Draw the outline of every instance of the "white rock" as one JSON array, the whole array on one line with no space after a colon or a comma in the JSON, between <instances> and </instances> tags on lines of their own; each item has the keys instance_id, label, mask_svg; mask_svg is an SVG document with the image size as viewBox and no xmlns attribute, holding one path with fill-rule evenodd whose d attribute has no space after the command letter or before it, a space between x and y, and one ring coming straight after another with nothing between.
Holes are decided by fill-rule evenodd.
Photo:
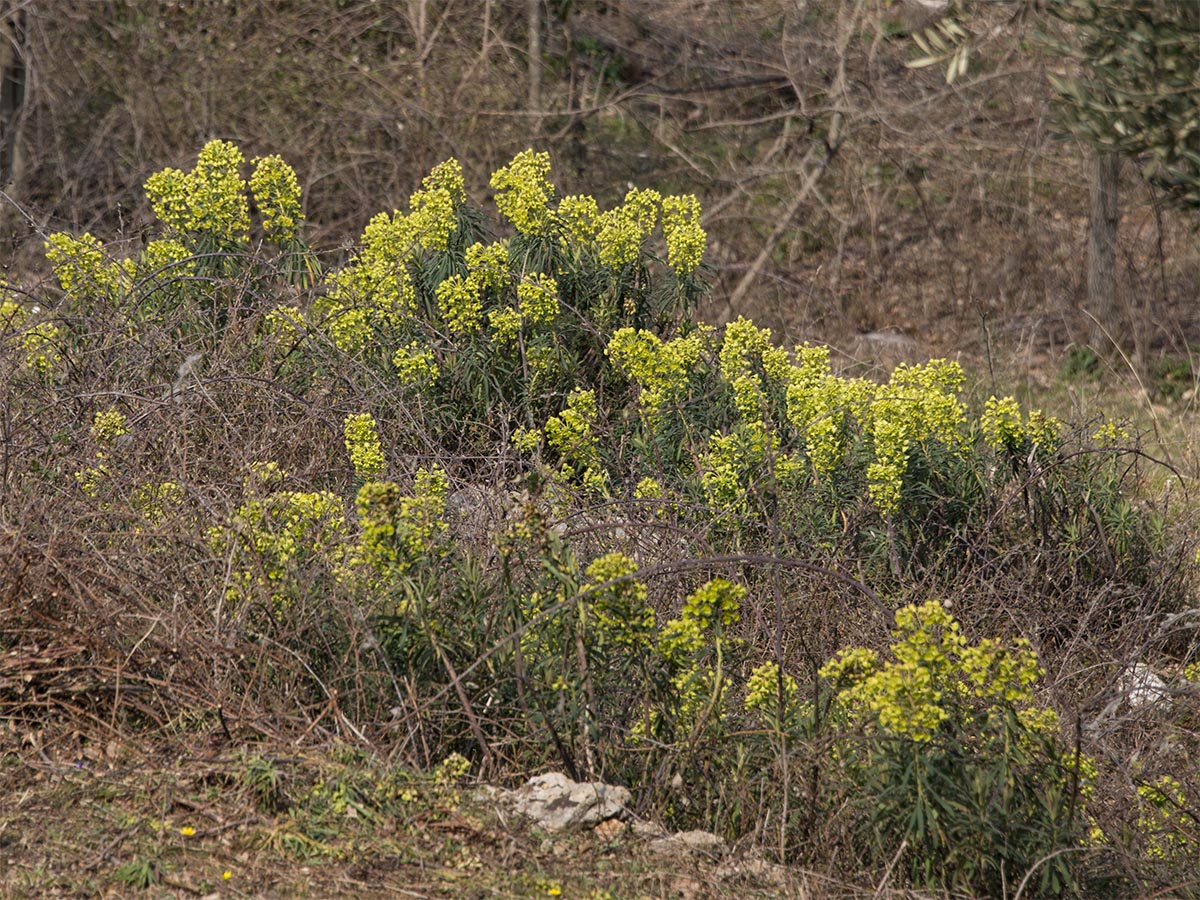
<instances>
[{"instance_id":1,"label":"white rock","mask_svg":"<svg viewBox=\"0 0 1200 900\"><path fill-rule=\"evenodd\" d=\"M726 848L726 842L717 835L701 830L679 832L654 839L648 844L648 849L652 852L664 855L676 855L687 853L715 856L722 854Z\"/></svg>"},{"instance_id":2,"label":"white rock","mask_svg":"<svg viewBox=\"0 0 1200 900\"><path fill-rule=\"evenodd\" d=\"M1121 677L1120 686L1131 708L1138 708L1156 703L1169 697L1169 692L1165 683L1149 666L1143 663L1135 663Z\"/></svg>"},{"instance_id":3,"label":"white rock","mask_svg":"<svg viewBox=\"0 0 1200 900\"><path fill-rule=\"evenodd\" d=\"M621 814L632 798L630 792L624 787L603 784L599 782L577 783L561 773L549 773L531 778L527 784L510 794L516 810L547 831L559 831L593 825Z\"/></svg>"}]
</instances>

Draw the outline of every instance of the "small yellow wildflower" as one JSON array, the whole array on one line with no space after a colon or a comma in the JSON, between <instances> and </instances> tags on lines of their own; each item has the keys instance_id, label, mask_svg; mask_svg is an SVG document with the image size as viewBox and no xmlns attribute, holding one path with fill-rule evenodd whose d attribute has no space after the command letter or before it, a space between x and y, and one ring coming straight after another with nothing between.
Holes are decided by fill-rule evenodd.
<instances>
[{"instance_id":1,"label":"small yellow wildflower","mask_svg":"<svg viewBox=\"0 0 1200 900\"><path fill-rule=\"evenodd\" d=\"M755 668L748 679L744 707L747 712L755 712L781 723L793 714L798 706L799 694L799 685L793 677L783 672L777 662L769 661Z\"/></svg>"},{"instance_id":2,"label":"small yellow wildflower","mask_svg":"<svg viewBox=\"0 0 1200 900\"><path fill-rule=\"evenodd\" d=\"M1008 396L1002 399L991 396L985 404L985 410L980 420L980 424L985 441L995 450L1016 450L1020 445L1024 437L1019 406L1015 398Z\"/></svg>"},{"instance_id":3,"label":"small yellow wildflower","mask_svg":"<svg viewBox=\"0 0 1200 900\"><path fill-rule=\"evenodd\" d=\"M195 835L196 831L194 827L187 825L188 826L183 826L180 830L181 835L185 837L191 837Z\"/></svg>"},{"instance_id":4,"label":"small yellow wildflower","mask_svg":"<svg viewBox=\"0 0 1200 900\"><path fill-rule=\"evenodd\" d=\"M482 306L481 285L474 276L464 277L460 274L454 274L440 283L436 289L436 298L442 317L453 334L465 334L475 331L480 325L482 318Z\"/></svg>"},{"instance_id":5,"label":"small yellow wildflower","mask_svg":"<svg viewBox=\"0 0 1200 900\"><path fill-rule=\"evenodd\" d=\"M1126 428L1116 423L1110 421L1105 423L1092 435L1092 439L1104 447L1112 448L1129 441L1130 435Z\"/></svg>"},{"instance_id":6,"label":"small yellow wildflower","mask_svg":"<svg viewBox=\"0 0 1200 900\"><path fill-rule=\"evenodd\" d=\"M416 342L411 342L397 350L392 359L398 380L407 387L421 387L436 382L440 372L431 351Z\"/></svg>"},{"instance_id":7,"label":"small yellow wildflower","mask_svg":"<svg viewBox=\"0 0 1200 900\"><path fill-rule=\"evenodd\" d=\"M249 220L246 184L238 172L244 158L237 146L229 142L217 140L208 143L199 153L196 167L188 173L168 168L152 175L145 184L145 191L156 215L170 230L208 235L226 243L243 243L247 240Z\"/></svg>"},{"instance_id":8,"label":"small yellow wildflower","mask_svg":"<svg viewBox=\"0 0 1200 900\"><path fill-rule=\"evenodd\" d=\"M80 291L87 293L98 293L104 296L115 296L130 283L134 266L131 261L117 262L109 260L100 241L86 232L78 238L64 232L59 232L51 235L45 244L46 258L51 262L55 276L63 290L67 292Z\"/></svg>"}]
</instances>

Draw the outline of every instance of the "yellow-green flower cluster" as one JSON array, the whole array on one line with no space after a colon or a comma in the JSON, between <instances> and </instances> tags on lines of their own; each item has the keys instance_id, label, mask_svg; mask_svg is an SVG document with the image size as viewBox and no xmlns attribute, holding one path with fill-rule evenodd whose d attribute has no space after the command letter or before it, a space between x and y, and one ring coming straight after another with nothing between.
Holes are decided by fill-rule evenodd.
<instances>
[{"instance_id":1,"label":"yellow-green flower cluster","mask_svg":"<svg viewBox=\"0 0 1200 900\"><path fill-rule=\"evenodd\" d=\"M184 498L183 490L176 482L170 481L144 483L138 486L133 492L130 499L131 506L143 515L146 520L153 524L161 524L166 517L169 510L180 505Z\"/></svg>"},{"instance_id":2,"label":"yellow-green flower cluster","mask_svg":"<svg viewBox=\"0 0 1200 900\"><path fill-rule=\"evenodd\" d=\"M434 770L434 783L440 787L451 787L457 784L469 774L471 767L470 761L457 752L443 759Z\"/></svg>"},{"instance_id":3,"label":"yellow-green flower cluster","mask_svg":"<svg viewBox=\"0 0 1200 900\"><path fill-rule=\"evenodd\" d=\"M667 622L660 631L656 647L659 654L677 670L690 666L696 655L702 651L706 644L705 636L697 621L684 615Z\"/></svg>"},{"instance_id":4,"label":"yellow-green flower cluster","mask_svg":"<svg viewBox=\"0 0 1200 900\"><path fill-rule=\"evenodd\" d=\"M410 496L401 495L399 486L393 482L368 482L361 487L355 499L361 535L357 559L383 573L390 571L403 573L435 551L437 541L446 529L445 506L449 483L445 472L436 467L431 470L418 469L414 481L414 493Z\"/></svg>"},{"instance_id":5,"label":"yellow-green flower cluster","mask_svg":"<svg viewBox=\"0 0 1200 900\"><path fill-rule=\"evenodd\" d=\"M703 585L688 597L679 617L668 621L660 631L655 647L657 653L667 664L671 673L672 702L669 716L658 710L652 711L649 723L657 732L667 722L673 723L676 734L692 732L709 714L708 726L719 726L724 716L724 683L719 664L725 629L733 626L740 618L740 604L745 594L744 588L718 578ZM705 662L702 655L711 642L705 634L712 630L711 646L716 648L717 667Z\"/></svg>"},{"instance_id":6,"label":"yellow-green flower cluster","mask_svg":"<svg viewBox=\"0 0 1200 900\"><path fill-rule=\"evenodd\" d=\"M492 311L488 316L488 321L496 341L503 345L509 345L514 343L520 333L522 322L521 314L514 307L506 307L502 309Z\"/></svg>"},{"instance_id":7,"label":"yellow-green flower cluster","mask_svg":"<svg viewBox=\"0 0 1200 900\"><path fill-rule=\"evenodd\" d=\"M44 245L47 259L51 262L56 279L65 292L114 297L129 286L134 272L134 264L129 259L122 262L109 261L100 241L88 232L77 238L63 232L52 234Z\"/></svg>"},{"instance_id":8,"label":"yellow-green flower cluster","mask_svg":"<svg viewBox=\"0 0 1200 900\"><path fill-rule=\"evenodd\" d=\"M484 295L486 291L501 292L507 285L509 280L507 247L500 243L485 245L477 243L467 248L465 256L468 272L466 276L456 273L442 281L436 289L436 297L442 317L453 334L468 334L479 328L483 317ZM515 339L517 328L507 328L512 324L501 317L505 330L505 343ZM510 309L511 317L515 317L515 310Z\"/></svg>"},{"instance_id":9,"label":"yellow-green flower cluster","mask_svg":"<svg viewBox=\"0 0 1200 900\"><path fill-rule=\"evenodd\" d=\"M436 382L440 373L432 351L416 342L411 342L396 351L391 360L399 382L407 387L421 389Z\"/></svg>"},{"instance_id":10,"label":"yellow-green flower cluster","mask_svg":"<svg viewBox=\"0 0 1200 900\"><path fill-rule=\"evenodd\" d=\"M698 331L687 336L664 342L656 335L649 331L623 327L613 334L606 348L606 356L622 373L639 387L639 407L646 416L654 418L666 406L679 403L686 395L690 379L703 351L703 333Z\"/></svg>"},{"instance_id":11,"label":"yellow-green flower cluster","mask_svg":"<svg viewBox=\"0 0 1200 900\"><path fill-rule=\"evenodd\" d=\"M364 308L343 307L335 305L325 310L327 316L321 324L328 337L340 351L347 354L358 354L373 345L375 334L371 324L371 316L368 310Z\"/></svg>"},{"instance_id":12,"label":"yellow-green flower cluster","mask_svg":"<svg viewBox=\"0 0 1200 900\"><path fill-rule=\"evenodd\" d=\"M1129 441L1131 436L1126 428L1112 421L1107 421L1099 427L1092 436L1093 440L1103 447L1116 447Z\"/></svg>"},{"instance_id":13,"label":"yellow-green flower cluster","mask_svg":"<svg viewBox=\"0 0 1200 900\"><path fill-rule=\"evenodd\" d=\"M793 371L787 350L772 346L770 329L759 329L750 321L740 316L737 320L727 326L719 354L721 374L730 384L734 392L735 404L743 420L747 422L763 422L768 394L785 389Z\"/></svg>"},{"instance_id":14,"label":"yellow-green flower cluster","mask_svg":"<svg viewBox=\"0 0 1200 900\"><path fill-rule=\"evenodd\" d=\"M326 330L339 349L348 353L359 352L380 338L379 330L392 331L403 329L415 311L415 291L407 266L415 244L413 224L399 212L378 214L369 222L362 235L360 252L349 264L331 276L328 295L320 306Z\"/></svg>"},{"instance_id":15,"label":"yellow-green flower cluster","mask_svg":"<svg viewBox=\"0 0 1200 900\"><path fill-rule=\"evenodd\" d=\"M276 461L257 461L250 464L243 485L243 492L250 495L261 495L269 488L274 488L283 484L287 477L287 473Z\"/></svg>"},{"instance_id":16,"label":"yellow-green flower cluster","mask_svg":"<svg viewBox=\"0 0 1200 900\"><path fill-rule=\"evenodd\" d=\"M1188 799L1179 781L1166 774L1156 779L1154 783L1139 785L1137 792L1143 805L1138 820L1138 829L1143 835L1148 856L1159 860L1188 859L1194 860L1200 843L1196 837L1194 818L1189 813Z\"/></svg>"},{"instance_id":17,"label":"yellow-green flower cluster","mask_svg":"<svg viewBox=\"0 0 1200 900\"><path fill-rule=\"evenodd\" d=\"M120 437L129 434L128 418L118 410L111 408L106 410L96 411L90 431L91 438L99 445L105 447L112 447Z\"/></svg>"},{"instance_id":18,"label":"yellow-green flower cluster","mask_svg":"<svg viewBox=\"0 0 1200 900\"><path fill-rule=\"evenodd\" d=\"M29 324L24 310L13 301L6 301L0 305L0 334L10 325L24 324L21 342L25 357L25 366L48 383L53 377L62 358L59 349L61 334L60 329L50 321L40 321ZM35 307L35 314L41 310Z\"/></svg>"},{"instance_id":19,"label":"yellow-green flower cluster","mask_svg":"<svg viewBox=\"0 0 1200 900\"><path fill-rule=\"evenodd\" d=\"M540 430L534 429L519 428L511 435L511 443L514 448L523 453L531 455L536 452L541 443L542 434Z\"/></svg>"},{"instance_id":20,"label":"yellow-green flower cluster","mask_svg":"<svg viewBox=\"0 0 1200 900\"><path fill-rule=\"evenodd\" d=\"M637 499L648 500L655 500L662 499L664 495L664 489L661 483L657 479L650 477L645 477L640 480L635 487L634 496Z\"/></svg>"},{"instance_id":21,"label":"yellow-green flower cluster","mask_svg":"<svg viewBox=\"0 0 1200 900\"><path fill-rule=\"evenodd\" d=\"M871 650L858 649L842 652L822 668L821 675L833 683L839 704L848 711L862 710L871 713L882 731L920 743L929 741L955 713L955 706L973 702L983 704L987 713L1032 702L1032 687L1043 673L1027 643L1019 641L1010 649L991 639L970 647L962 635L959 624L938 601L898 609L892 651L894 662L882 663Z\"/></svg>"},{"instance_id":22,"label":"yellow-green flower cluster","mask_svg":"<svg viewBox=\"0 0 1200 900\"><path fill-rule=\"evenodd\" d=\"M664 235L667 248L668 263L680 278L690 274L701 264L706 246L706 235L701 223L701 210L699 200L693 195L665 197L662 201Z\"/></svg>"},{"instance_id":23,"label":"yellow-green flower cluster","mask_svg":"<svg viewBox=\"0 0 1200 900\"><path fill-rule=\"evenodd\" d=\"M309 492L278 491L248 500L237 509L230 527L209 530L210 545L217 554L229 558L232 574L226 597L240 601L250 599L255 588L269 590L277 610L283 611L293 602L296 590L305 584L303 573L311 565L334 568L340 564L345 548L345 527L342 501L329 491Z\"/></svg>"},{"instance_id":24,"label":"yellow-green flower cluster","mask_svg":"<svg viewBox=\"0 0 1200 900\"><path fill-rule=\"evenodd\" d=\"M593 561L585 571L591 585L597 586L587 593L589 607L596 617L600 640L628 647L649 647L652 641L656 615L647 602L648 592L644 584L632 577L638 570L637 564L629 557L619 553L611 553Z\"/></svg>"},{"instance_id":25,"label":"yellow-green flower cluster","mask_svg":"<svg viewBox=\"0 0 1200 900\"><path fill-rule=\"evenodd\" d=\"M535 324L548 324L556 318L559 311L558 287L554 278L541 273L535 273L526 277L518 284L517 293L521 312L524 318Z\"/></svg>"},{"instance_id":26,"label":"yellow-green flower cluster","mask_svg":"<svg viewBox=\"0 0 1200 900\"><path fill-rule=\"evenodd\" d=\"M494 201L501 214L510 221L521 234L529 236L540 236L545 234L550 221L549 204L553 199L555 188L549 181L550 167L549 153L544 152L538 153L528 149L517 154L509 164L493 173L489 184L496 192Z\"/></svg>"},{"instance_id":27,"label":"yellow-green flower cluster","mask_svg":"<svg viewBox=\"0 0 1200 900\"><path fill-rule=\"evenodd\" d=\"M51 381L62 358L58 348L59 329L51 322L40 322L27 329L24 336L24 345L26 356L26 364L45 381Z\"/></svg>"},{"instance_id":28,"label":"yellow-green flower cluster","mask_svg":"<svg viewBox=\"0 0 1200 900\"><path fill-rule=\"evenodd\" d=\"M456 228L458 209L465 200L464 178L461 166L456 159L451 158L435 167L423 180L422 189L413 193L410 198L410 218L413 230L422 247L427 250L443 251L447 249L449 238Z\"/></svg>"},{"instance_id":29,"label":"yellow-green flower cluster","mask_svg":"<svg viewBox=\"0 0 1200 900\"><path fill-rule=\"evenodd\" d=\"M747 712L759 714L769 722L779 727L786 725L794 717L799 708L799 686L795 679L783 671L777 662L771 661L762 664L753 670L747 682L744 707Z\"/></svg>"},{"instance_id":30,"label":"yellow-green flower cluster","mask_svg":"<svg viewBox=\"0 0 1200 900\"><path fill-rule=\"evenodd\" d=\"M147 196L157 217L170 229L177 232L206 235L228 244L245 243L248 239L249 216L245 182L238 173L244 158L241 152L232 142L210 141L200 152L196 166L189 174L173 168L165 169L151 176L145 186Z\"/></svg>"},{"instance_id":31,"label":"yellow-green flower cluster","mask_svg":"<svg viewBox=\"0 0 1200 900\"><path fill-rule=\"evenodd\" d=\"M690 595L685 602L682 614L684 618L694 621L702 631L712 628L729 629L740 619L740 604L747 592L744 586L734 584L721 577L708 582Z\"/></svg>"},{"instance_id":32,"label":"yellow-green flower cluster","mask_svg":"<svg viewBox=\"0 0 1200 900\"><path fill-rule=\"evenodd\" d=\"M806 455L817 477L832 475L845 454L848 419L864 420L876 387L864 379L839 378L831 373L828 347L805 344L795 350L800 364L793 367L786 393L788 420L804 438Z\"/></svg>"},{"instance_id":33,"label":"yellow-green flower cluster","mask_svg":"<svg viewBox=\"0 0 1200 900\"><path fill-rule=\"evenodd\" d=\"M879 510L886 515L894 514L900 506L903 479L907 470L909 449L932 438L951 448L961 445L965 408L956 396L961 389L965 376L957 363L939 359L916 365L899 364L893 372L888 383L879 387L869 410L870 432L875 459L867 469L869 494Z\"/></svg>"},{"instance_id":34,"label":"yellow-green flower cluster","mask_svg":"<svg viewBox=\"0 0 1200 900\"><path fill-rule=\"evenodd\" d=\"M574 390L568 397L567 408L560 414L547 420L544 430L548 445L558 452L562 458L562 475L568 479L577 474L586 486L604 493L607 485L607 474L600 465L599 446L594 430L598 419L598 412L595 391Z\"/></svg>"},{"instance_id":35,"label":"yellow-green flower cluster","mask_svg":"<svg viewBox=\"0 0 1200 900\"><path fill-rule=\"evenodd\" d=\"M28 314L24 308L16 301L11 299L7 296L8 286L4 281L0 279L0 334L18 330L26 321Z\"/></svg>"},{"instance_id":36,"label":"yellow-green flower cluster","mask_svg":"<svg viewBox=\"0 0 1200 900\"><path fill-rule=\"evenodd\" d=\"M304 317L298 306L280 306L271 311L263 320L263 327L266 334L271 335L282 345L294 345L300 336L301 330L304 326Z\"/></svg>"},{"instance_id":37,"label":"yellow-green flower cluster","mask_svg":"<svg viewBox=\"0 0 1200 900\"><path fill-rule=\"evenodd\" d=\"M378 435L376 421L369 412L347 416L344 422L344 441L356 475L361 479L368 480L376 477L382 473L385 467L385 459Z\"/></svg>"},{"instance_id":38,"label":"yellow-green flower cluster","mask_svg":"<svg viewBox=\"0 0 1200 900\"><path fill-rule=\"evenodd\" d=\"M478 280L473 277L455 273L441 282L436 289L435 295L441 315L447 326L453 334L467 334L477 330L482 320L483 308L483 301Z\"/></svg>"},{"instance_id":39,"label":"yellow-green flower cluster","mask_svg":"<svg viewBox=\"0 0 1200 900\"><path fill-rule=\"evenodd\" d=\"M144 249L136 268L137 278L156 278L164 280L183 280L195 273L195 261L193 255L180 241L173 239L158 239L148 243Z\"/></svg>"},{"instance_id":40,"label":"yellow-green flower cluster","mask_svg":"<svg viewBox=\"0 0 1200 900\"><path fill-rule=\"evenodd\" d=\"M984 412L980 420L980 426L985 440L994 450L1017 450L1023 440L1022 416L1016 399L1010 396L1001 399L991 396L986 403Z\"/></svg>"},{"instance_id":41,"label":"yellow-green flower cluster","mask_svg":"<svg viewBox=\"0 0 1200 900\"><path fill-rule=\"evenodd\" d=\"M567 235L573 242L582 247L589 247L596 241L600 226L600 215L596 200L591 195L573 195L562 198L558 206L558 214Z\"/></svg>"},{"instance_id":42,"label":"yellow-green flower cluster","mask_svg":"<svg viewBox=\"0 0 1200 900\"><path fill-rule=\"evenodd\" d=\"M984 412L980 419L980 426L985 442L996 451L1018 452L1027 446L1052 451L1058 447L1061 422L1037 410L1031 411L1023 424L1019 403L1011 396L999 399L992 395L986 403Z\"/></svg>"},{"instance_id":43,"label":"yellow-green flower cluster","mask_svg":"<svg viewBox=\"0 0 1200 900\"><path fill-rule=\"evenodd\" d=\"M301 190L294 170L278 154L255 159L255 169L249 180L249 187L262 220L264 233L268 240L278 244L293 241L304 218L301 203Z\"/></svg>"},{"instance_id":44,"label":"yellow-green flower cluster","mask_svg":"<svg viewBox=\"0 0 1200 900\"><path fill-rule=\"evenodd\" d=\"M488 245L477 243L467 248L465 254L465 261L469 272L479 285L481 289L497 291L503 290L508 284L510 279L508 249L505 243L495 242Z\"/></svg>"},{"instance_id":45,"label":"yellow-green flower cluster","mask_svg":"<svg viewBox=\"0 0 1200 900\"><path fill-rule=\"evenodd\" d=\"M656 226L661 195L652 189L632 188L627 194L622 205L604 213L600 217L597 239L600 260L604 265L617 268L636 262L640 258L643 244Z\"/></svg>"},{"instance_id":46,"label":"yellow-green flower cluster","mask_svg":"<svg viewBox=\"0 0 1200 900\"><path fill-rule=\"evenodd\" d=\"M81 488L88 495L94 497L98 495L102 483L110 474L106 461L119 439L129 433L128 421L125 415L114 408L95 412L89 432L91 438L96 447L95 456L98 461L98 465L76 472L75 477Z\"/></svg>"},{"instance_id":47,"label":"yellow-green flower cluster","mask_svg":"<svg viewBox=\"0 0 1200 900\"><path fill-rule=\"evenodd\" d=\"M536 336L526 348L525 355L531 388L536 390L549 377L553 377L563 373L564 354L551 335L542 334Z\"/></svg>"},{"instance_id":48,"label":"yellow-green flower cluster","mask_svg":"<svg viewBox=\"0 0 1200 900\"><path fill-rule=\"evenodd\" d=\"M386 571L397 564L399 558L396 537L402 499L401 488L394 482L369 481L361 486L356 497L356 510L360 533L359 560L381 572Z\"/></svg>"},{"instance_id":49,"label":"yellow-green flower cluster","mask_svg":"<svg viewBox=\"0 0 1200 900\"><path fill-rule=\"evenodd\" d=\"M779 437L759 422L749 422L737 426L731 434L711 434L708 444L708 452L704 460L702 483L708 502L718 509L738 513L748 510L749 483L768 458L775 456L779 446Z\"/></svg>"}]
</instances>

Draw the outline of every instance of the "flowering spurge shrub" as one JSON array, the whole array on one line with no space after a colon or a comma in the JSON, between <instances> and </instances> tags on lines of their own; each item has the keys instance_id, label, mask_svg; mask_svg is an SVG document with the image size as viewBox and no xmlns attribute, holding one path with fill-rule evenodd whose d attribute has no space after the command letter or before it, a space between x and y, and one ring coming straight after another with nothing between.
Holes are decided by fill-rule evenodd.
<instances>
[{"instance_id":1,"label":"flowering spurge shrub","mask_svg":"<svg viewBox=\"0 0 1200 900\"><path fill-rule=\"evenodd\" d=\"M712 754L728 733L735 671L744 649L735 636L746 588L721 578L710 579L688 594L676 616L666 616L664 597L642 578L638 563L621 551L581 560L548 523L545 503L528 498L515 513L499 542L504 574L497 599L509 616L506 631L518 638L502 648L487 647L493 680L484 690L490 704L514 703L521 711L520 724L508 722L502 728L510 734L519 727L554 748L565 769L583 777L590 771L634 785L661 764L685 770L695 754ZM474 619L485 619L490 613L479 606L472 611ZM466 653L464 665L475 661Z\"/></svg>"},{"instance_id":2,"label":"flowering spurge shrub","mask_svg":"<svg viewBox=\"0 0 1200 900\"><path fill-rule=\"evenodd\" d=\"M356 500L360 538L354 552L354 561L364 563L385 579L406 574L425 563L436 563L438 556L438 540L447 528L444 518L448 483L446 474L436 467L432 470L418 469L415 476L413 493L405 496L397 483L388 481L368 481L359 489Z\"/></svg>"},{"instance_id":3,"label":"flowering spurge shrub","mask_svg":"<svg viewBox=\"0 0 1200 900\"><path fill-rule=\"evenodd\" d=\"M372 217L348 263L328 273L323 289L308 306L283 305L267 317L266 329L283 355L307 352L318 369L327 365L329 346L399 386L412 398L428 403L431 430L449 444L495 438L493 427L503 424L508 431L542 425L563 409L556 399L577 387L583 391L600 377L608 335L623 325L650 327L659 335L683 326L701 290L697 276L705 241L695 197L662 197L654 191L632 190L621 205L603 213L591 197L556 197L547 154L525 151L492 177L497 208L516 233L504 240L486 241L479 213L468 204L460 164L453 158L434 168L409 200L408 208ZM652 240L661 220L667 260L652 255ZM581 479L588 467L572 467Z\"/></svg>"},{"instance_id":4,"label":"flowering spurge shrub","mask_svg":"<svg viewBox=\"0 0 1200 900\"><path fill-rule=\"evenodd\" d=\"M88 232L77 237L62 231L49 235L44 248L63 296L53 301L59 312L92 319L100 310L117 309L148 333L163 328L190 350L212 348L232 319L268 311L282 284L312 285L320 268L302 238L301 192L294 171L277 155L253 160L249 182L241 174L247 164L240 149L230 142L212 141L201 150L193 170L165 169L149 177L144 190L160 226L138 253L124 258ZM85 328L78 335L62 334L60 340L79 345L80 352L93 352L102 337Z\"/></svg>"},{"instance_id":5,"label":"flowering spurge shrub","mask_svg":"<svg viewBox=\"0 0 1200 900\"><path fill-rule=\"evenodd\" d=\"M1031 470L1058 466L1062 427L1035 411L1023 418L1011 398L990 401L976 427L960 397L965 379L958 364L942 361L897 368L885 384L835 375L826 348L804 345L790 352L776 346L769 331L740 318L721 331L687 321L703 285L697 278L705 244L696 200L634 188L617 207L602 211L592 197L558 197L546 154L527 150L493 175L496 205L513 234L499 240L485 239L481 214L470 206L460 165L453 158L432 169L402 210L373 216L348 259L311 291L282 290L280 253L248 244L252 234L296 249L303 220L296 176L278 156L258 159L247 181L240 150L224 141L206 145L193 171L166 170L150 178L146 189L164 229L137 259L113 260L95 238L52 235L47 251L70 303L130 295L137 312L153 318L174 303L181 310L208 308L242 266L243 309L255 307L265 368L296 393L340 372L361 386L393 385L425 433L396 436L396 445L433 443L454 453L489 454L508 442L528 468L547 467L567 500L576 492L588 502L624 496L647 477L686 503L710 509L700 520L742 546L757 539L768 525L832 551L849 537L870 558L887 559L893 574L987 515L986 492ZM1080 548L1078 562L1088 563L1089 516L1027 503L1028 515L1045 515ZM1139 543L1128 509L1115 498L1099 508L1102 524L1133 552ZM60 342L42 324L24 336L45 372ZM1069 473L1061 496L1072 505ZM659 228L665 256L654 253Z\"/></svg>"},{"instance_id":6,"label":"flowering spurge shrub","mask_svg":"<svg viewBox=\"0 0 1200 900\"><path fill-rule=\"evenodd\" d=\"M943 604L932 601L899 609L888 657L863 648L842 651L820 670L830 693L828 717L847 737L834 742L831 766L832 790L850 802L859 817L858 832L863 850L883 866L897 857L915 883L997 897L1032 871L1038 897L1075 892L1078 867L1071 854L1087 832L1085 803L1095 766L1061 741L1056 713L1036 705L1033 691L1043 673L1029 645L1019 640L1006 645L988 638L972 645Z\"/></svg>"}]
</instances>

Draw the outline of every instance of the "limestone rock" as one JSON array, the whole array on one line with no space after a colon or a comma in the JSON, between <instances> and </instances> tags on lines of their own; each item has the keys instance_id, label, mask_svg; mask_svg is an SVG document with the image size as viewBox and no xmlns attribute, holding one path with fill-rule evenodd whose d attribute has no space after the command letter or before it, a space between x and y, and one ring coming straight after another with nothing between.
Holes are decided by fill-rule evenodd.
<instances>
[{"instance_id":1,"label":"limestone rock","mask_svg":"<svg viewBox=\"0 0 1200 900\"><path fill-rule=\"evenodd\" d=\"M550 773L532 777L528 783L510 794L516 810L544 829L553 832L596 825L600 822L620 815L632 798L630 792L624 787L603 784L599 782L577 783L561 773Z\"/></svg>"},{"instance_id":2,"label":"limestone rock","mask_svg":"<svg viewBox=\"0 0 1200 900\"><path fill-rule=\"evenodd\" d=\"M726 842L717 835L701 830L692 830L658 837L649 843L648 849L655 854L677 856L685 854L716 856L723 854L726 849Z\"/></svg>"}]
</instances>

